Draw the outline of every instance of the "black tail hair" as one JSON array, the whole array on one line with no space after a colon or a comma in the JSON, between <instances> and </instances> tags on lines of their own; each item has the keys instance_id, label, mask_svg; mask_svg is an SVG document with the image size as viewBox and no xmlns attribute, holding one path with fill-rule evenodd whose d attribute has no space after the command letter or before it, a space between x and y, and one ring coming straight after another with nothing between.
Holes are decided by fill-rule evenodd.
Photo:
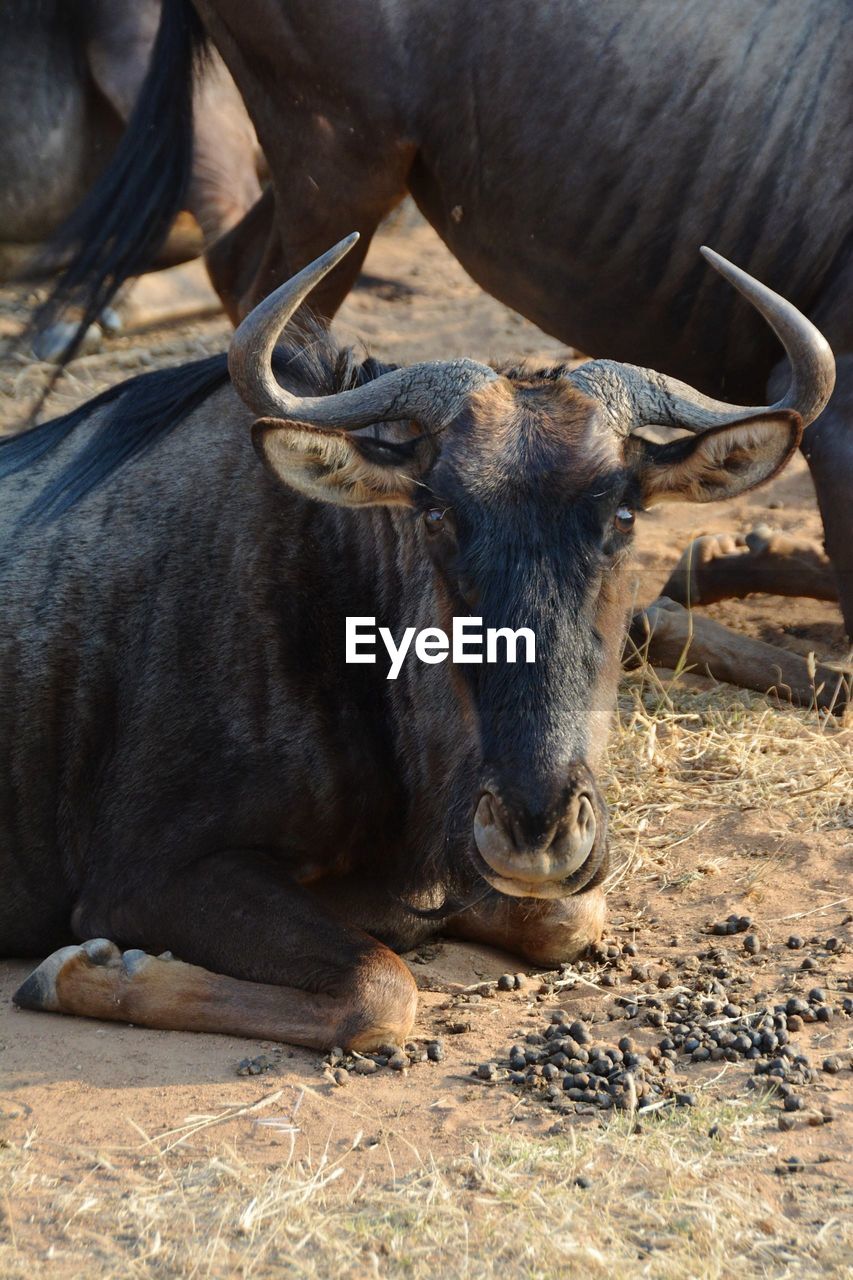
<instances>
[{"instance_id":1,"label":"black tail hair","mask_svg":"<svg viewBox=\"0 0 853 1280\"><path fill-rule=\"evenodd\" d=\"M206 35L190 0L162 0L161 18L148 70L118 149L104 173L81 204L56 233L43 258L50 262L71 257L45 302L35 313L26 332L29 338L55 320L68 304L81 305L83 313L76 335L62 357L62 366L75 355L87 329L127 279L149 269L165 242L174 219L184 206L192 168L193 67L204 51Z\"/></svg>"}]
</instances>

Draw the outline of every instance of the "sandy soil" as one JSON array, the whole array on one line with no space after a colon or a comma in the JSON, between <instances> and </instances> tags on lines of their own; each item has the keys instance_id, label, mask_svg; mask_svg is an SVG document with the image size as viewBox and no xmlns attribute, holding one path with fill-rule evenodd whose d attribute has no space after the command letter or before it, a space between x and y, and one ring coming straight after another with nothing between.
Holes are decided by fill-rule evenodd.
<instances>
[{"instance_id":1,"label":"sandy soil","mask_svg":"<svg viewBox=\"0 0 853 1280\"><path fill-rule=\"evenodd\" d=\"M555 1003L611 1021L617 996L639 987L652 992L661 969L708 945L706 926L734 911L751 913L763 944L760 954L748 958L739 936L719 940L737 970L773 999L823 985L838 1008L843 992L853 990L850 871L853 857L849 816L826 823L797 815L796 782L773 803L751 812L744 803L703 809L703 777L695 782L695 806L678 802L648 830L652 850L635 858L611 898L610 937L637 943L640 961L652 965L649 983L636 983L625 968L613 972L616 988L601 986L599 970L555 995L532 977L520 992L490 992L473 1002L452 990L520 969L517 960L484 949L444 943L410 960L423 990L417 1036L443 1037L446 1059L333 1086L317 1053L220 1037L169 1033L17 1012L9 996L31 967L25 962L0 963L0 1148L37 1149L43 1179L75 1180L92 1176L94 1158L119 1171L133 1163L147 1136L166 1133L197 1115L211 1121L180 1138L193 1156L231 1141L245 1159L272 1167L297 1141L313 1150L347 1151L361 1133L354 1172L386 1177L427 1156L458 1153L474 1137L519 1127L542 1134L555 1124L553 1112L506 1087L474 1083L470 1073L475 1064L503 1055L520 1033L539 1026ZM343 339L364 341L374 354L401 362L435 356L528 356L547 363L566 355L565 348L479 292L425 226L407 215L378 236L366 265L369 278L347 301L336 326ZM772 1142L755 1173L780 1213L803 1213L799 1197L820 1190L834 1206L853 1182L853 1075L848 1069L837 1075L820 1074L809 1104L830 1103L836 1119L814 1128L799 1116L791 1133L778 1132L773 1108L764 1121ZM756 494L721 507L673 507L645 519L639 536L638 599L653 599L688 539L702 532L746 532L759 522L818 537L820 529L807 470L799 458L779 480ZM79 359L54 396L56 411L131 372L223 348L228 326L218 317L110 339L104 351ZM735 628L822 658L846 655L837 608L811 601L762 598L717 605L711 613ZM0 365L0 426L14 427L47 371L8 352ZM746 1064L691 1067L691 1087L710 1098L745 1097ZM831 1052L851 1050L851 1019L837 1014L831 1023L806 1026L800 1040L817 1065ZM39 1221L39 1186L34 1182L27 1198L7 1207L19 1241L38 1251L54 1229ZM795 1152L814 1164L806 1193L773 1175L775 1161ZM0 290L0 329L13 333L26 299L25 290ZM263 1077L238 1077L237 1063L266 1052L274 1065ZM809 939L807 952L790 951L783 944L795 930ZM817 967L809 974L798 969L804 954L814 955ZM833 935L848 947L830 953L822 944ZM625 1034L619 1022L600 1028L604 1036ZM652 1044L653 1029L639 1027L637 1039ZM451 1035L447 1024L462 1022L471 1028ZM234 1114L266 1100L263 1110ZM595 1125L595 1118L558 1122Z\"/></svg>"}]
</instances>

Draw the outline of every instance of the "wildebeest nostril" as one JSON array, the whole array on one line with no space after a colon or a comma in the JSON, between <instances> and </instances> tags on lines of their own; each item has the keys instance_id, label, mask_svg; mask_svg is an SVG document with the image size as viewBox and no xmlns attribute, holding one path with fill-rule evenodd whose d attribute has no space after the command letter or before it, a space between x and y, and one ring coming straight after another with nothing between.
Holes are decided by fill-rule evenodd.
<instances>
[{"instance_id":1,"label":"wildebeest nostril","mask_svg":"<svg viewBox=\"0 0 853 1280\"><path fill-rule=\"evenodd\" d=\"M491 793L487 792L482 795L477 808L474 822L476 843L482 854L484 846L494 853L508 855L515 849L515 842L509 826L504 817L499 801ZM484 852L483 856L489 859Z\"/></svg>"}]
</instances>

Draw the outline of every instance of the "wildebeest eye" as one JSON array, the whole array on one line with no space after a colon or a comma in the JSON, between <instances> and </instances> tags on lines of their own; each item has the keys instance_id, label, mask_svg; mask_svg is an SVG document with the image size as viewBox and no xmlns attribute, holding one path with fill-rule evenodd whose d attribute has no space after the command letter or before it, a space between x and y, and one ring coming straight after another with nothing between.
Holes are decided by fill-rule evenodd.
<instances>
[{"instance_id":1,"label":"wildebeest eye","mask_svg":"<svg viewBox=\"0 0 853 1280\"><path fill-rule=\"evenodd\" d=\"M618 532L625 534L629 533L633 529L635 521L635 511L630 507L623 504L618 507L614 516L614 525Z\"/></svg>"},{"instance_id":2,"label":"wildebeest eye","mask_svg":"<svg viewBox=\"0 0 853 1280\"><path fill-rule=\"evenodd\" d=\"M446 513L446 509L434 507L426 510L423 517L427 529L431 532L437 531L441 526Z\"/></svg>"}]
</instances>

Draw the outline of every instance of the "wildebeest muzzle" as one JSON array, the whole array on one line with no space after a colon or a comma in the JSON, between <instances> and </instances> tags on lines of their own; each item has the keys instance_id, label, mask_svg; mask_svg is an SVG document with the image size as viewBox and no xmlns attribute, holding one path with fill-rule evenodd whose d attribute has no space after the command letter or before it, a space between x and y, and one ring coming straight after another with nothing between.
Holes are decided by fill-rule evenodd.
<instances>
[{"instance_id":1,"label":"wildebeest muzzle","mask_svg":"<svg viewBox=\"0 0 853 1280\"><path fill-rule=\"evenodd\" d=\"M495 783L482 789L474 816L474 838L479 872L494 888L512 897L558 898L574 894L602 877L607 849L607 811L589 768L582 762L572 763L556 797L547 805L527 802Z\"/></svg>"}]
</instances>

